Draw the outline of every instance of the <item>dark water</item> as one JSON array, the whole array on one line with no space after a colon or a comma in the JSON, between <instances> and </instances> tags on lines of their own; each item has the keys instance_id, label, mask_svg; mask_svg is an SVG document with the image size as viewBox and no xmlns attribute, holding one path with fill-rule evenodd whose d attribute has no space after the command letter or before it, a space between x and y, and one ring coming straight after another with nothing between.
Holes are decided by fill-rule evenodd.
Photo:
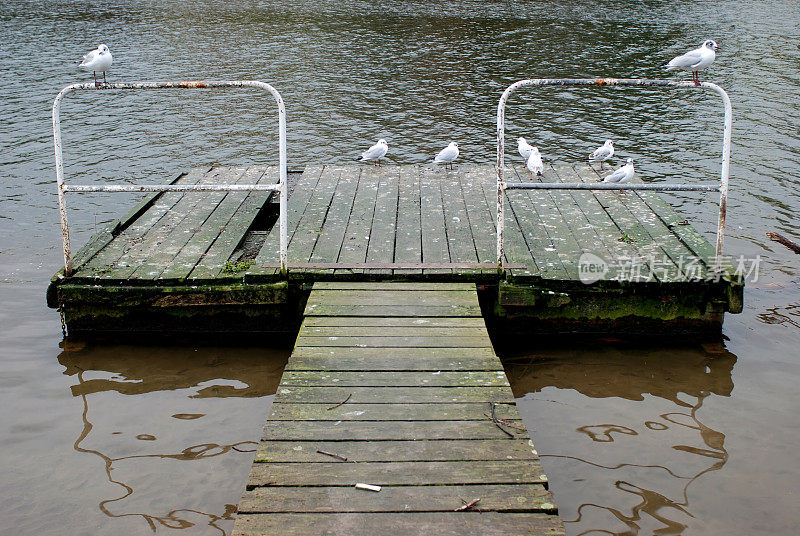
<instances>
[{"instance_id":1,"label":"dark water","mask_svg":"<svg viewBox=\"0 0 800 536\"><path fill-rule=\"evenodd\" d=\"M800 9L796 2L472 2L456 2L23 2L0 2L0 418L0 529L18 534L215 534L227 532L252 459L251 441L257 439L287 353L279 349L177 345L124 346L62 342L58 315L44 306L45 284L60 263L49 107L59 87L91 77L75 71L74 60L103 41L116 58L109 78L120 81L206 78L259 79L275 84L288 104L290 167L317 162L344 162L382 136L389 141L391 158L401 164L425 161L452 139L460 142L464 162L493 162L495 102L508 83L529 76L666 77L659 64L710 37L723 47L708 75L728 90L735 106L727 253L761 258L759 280L748 282L744 314L727 317L722 342L636 345L611 340L588 345L530 341L529 350L509 356L509 373L524 416L541 454L570 534L795 534L800 518L796 509L800 477L798 396L800 325L799 257L764 237L773 230L799 241L797 208L800 198ZM63 109L66 176L71 181L157 181L200 163L270 163L276 160L275 114L268 98L245 92L70 94ZM613 137L620 157L632 156L644 180L713 180L718 176L722 107L711 94L595 90L520 92L509 103L507 133L532 138L550 161L581 158L606 138ZM70 197L74 242L81 245L99 225L123 212L134 200L123 195ZM716 208L710 198L692 194L669 199L703 232L715 230Z\"/></svg>"}]
</instances>

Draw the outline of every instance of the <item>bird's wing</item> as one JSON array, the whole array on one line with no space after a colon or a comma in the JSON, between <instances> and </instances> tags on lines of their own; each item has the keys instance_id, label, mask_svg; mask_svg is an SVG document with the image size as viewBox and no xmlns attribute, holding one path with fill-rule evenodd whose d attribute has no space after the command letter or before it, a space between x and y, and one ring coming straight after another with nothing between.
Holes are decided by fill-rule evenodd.
<instances>
[{"instance_id":1,"label":"bird's wing","mask_svg":"<svg viewBox=\"0 0 800 536\"><path fill-rule=\"evenodd\" d=\"M624 177L626 173L624 168L620 168L604 178L603 181L606 182L618 182Z\"/></svg>"},{"instance_id":2,"label":"bird's wing","mask_svg":"<svg viewBox=\"0 0 800 536\"><path fill-rule=\"evenodd\" d=\"M362 155L362 159L370 160L378 158L383 155L382 152L383 147L379 144L375 144L365 151Z\"/></svg>"},{"instance_id":3,"label":"bird's wing","mask_svg":"<svg viewBox=\"0 0 800 536\"><path fill-rule=\"evenodd\" d=\"M85 55L84 54L83 59L80 64L81 66L89 64L97 58L99 54L97 50L92 50Z\"/></svg>"},{"instance_id":4,"label":"bird's wing","mask_svg":"<svg viewBox=\"0 0 800 536\"><path fill-rule=\"evenodd\" d=\"M449 146L444 149L436 156L434 160L438 162L448 162L456 158L457 154L457 149L453 147Z\"/></svg>"},{"instance_id":5,"label":"bird's wing","mask_svg":"<svg viewBox=\"0 0 800 536\"><path fill-rule=\"evenodd\" d=\"M603 158L608 156L610 153L610 148L604 145L605 146L600 147L593 152L590 156L590 158L595 159Z\"/></svg>"},{"instance_id":6,"label":"bird's wing","mask_svg":"<svg viewBox=\"0 0 800 536\"><path fill-rule=\"evenodd\" d=\"M700 50L693 50L675 58L668 62L667 66L677 68L691 67L702 61L703 58Z\"/></svg>"}]
</instances>

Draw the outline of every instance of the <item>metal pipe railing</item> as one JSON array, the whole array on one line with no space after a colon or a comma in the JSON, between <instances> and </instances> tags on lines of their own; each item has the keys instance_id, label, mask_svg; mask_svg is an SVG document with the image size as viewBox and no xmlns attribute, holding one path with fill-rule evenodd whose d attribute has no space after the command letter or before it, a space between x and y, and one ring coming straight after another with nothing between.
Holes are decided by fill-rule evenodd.
<instances>
[{"instance_id":1,"label":"metal pipe railing","mask_svg":"<svg viewBox=\"0 0 800 536\"><path fill-rule=\"evenodd\" d=\"M72 273L69 226L67 217L65 197L65 192L110 192L223 191L279 191L279 201L280 263L282 272L286 271L288 239L287 226L287 201L288 197L286 135L286 112L281 94L272 86L264 82L247 80L245 81L192 81L94 84L90 83L73 84L62 89L54 100L52 111L56 173L60 219L64 256L64 272L67 277ZM68 93L78 90L109 90L240 88L250 87L267 90L274 98L278 107L279 118L279 180L277 184L262 185L218 184L186 185L167 184L163 185L70 185L65 183L64 179L60 119L61 102Z\"/></svg>"},{"instance_id":2,"label":"metal pipe railing","mask_svg":"<svg viewBox=\"0 0 800 536\"><path fill-rule=\"evenodd\" d=\"M529 79L517 81L506 88L499 100L497 114L497 152L496 163L497 185L497 261L499 270L503 268L504 249L503 245L505 190L510 189L608 190L700 191L718 191L720 195L716 248L715 270L720 270L724 238L729 176L730 152L732 125L732 106L727 93L718 85L708 82L695 83L688 81L677 81L637 79L596 78L594 79ZM574 184L556 183L507 184L504 178L504 160L505 110L507 100L514 91L522 86L572 86L595 87L615 86L620 87L703 88L712 90L722 97L724 108L724 126L721 177L719 186L671 184L630 184L578 183Z\"/></svg>"}]
</instances>

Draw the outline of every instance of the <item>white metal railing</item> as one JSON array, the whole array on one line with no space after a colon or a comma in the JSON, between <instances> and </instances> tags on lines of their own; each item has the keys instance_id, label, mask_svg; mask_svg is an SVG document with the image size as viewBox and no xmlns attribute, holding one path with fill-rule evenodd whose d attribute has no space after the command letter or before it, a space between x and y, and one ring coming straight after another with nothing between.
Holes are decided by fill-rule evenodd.
<instances>
[{"instance_id":1,"label":"white metal railing","mask_svg":"<svg viewBox=\"0 0 800 536\"><path fill-rule=\"evenodd\" d=\"M715 270L719 270L721 266L725 226L728 189L732 119L732 106L727 93L718 85L708 82L695 83L688 81L677 81L638 79L595 78L597 79L528 79L518 81L506 88L499 101L497 113L497 158L496 163L497 185L497 262L499 269L503 268L504 249L503 245L505 190L512 189L588 190L645 190L668 191L712 191L720 193L716 250ZM524 86L570 86L599 87L612 86L649 88L653 87L670 88L703 88L712 90L722 98L724 106L724 126L721 177L719 185L665 184L551 183L505 183L504 171L505 106L510 95L517 89Z\"/></svg>"},{"instance_id":2,"label":"white metal railing","mask_svg":"<svg viewBox=\"0 0 800 536\"><path fill-rule=\"evenodd\" d=\"M73 84L62 89L54 100L52 112L55 156L58 197L64 256L64 272L66 276L72 274L72 263L70 247L70 234L66 211L65 192L157 192L176 191L180 192L199 191L272 191L279 192L280 260L281 271L286 271L287 248L287 200L288 196L287 177L286 132L286 116L285 107L281 96L275 88L265 82L245 80L246 81L192 81L94 84L90 83ZM279 181L275 184L203 184L189 185L167 184L131 185L76 185L66 184L64 180L61 135L60 128L60 112L61 102L68 93L78 90L109 90L238 88L245 87L264 89L271 93L277 103L279 115Z\"/></svg>"}]
</instances>

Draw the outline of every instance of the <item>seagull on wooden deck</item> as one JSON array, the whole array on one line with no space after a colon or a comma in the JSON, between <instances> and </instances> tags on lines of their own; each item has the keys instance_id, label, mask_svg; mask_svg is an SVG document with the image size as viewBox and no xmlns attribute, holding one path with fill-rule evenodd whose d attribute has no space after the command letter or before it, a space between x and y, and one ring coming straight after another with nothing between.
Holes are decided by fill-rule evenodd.
<instances>
[{"instance_id":1,"label":"seagull on wooden deck","mask_svg":"<svg viewBox=\"0 0 800 536\"><path fill-rule=\"evenodd\" d=\"M605 177L599 182L623 184L631 181L634 176L635 171L632 157L628 158L625 165ZM624 194L624 189L620 191Z\"/></svg>"},{"instance_id":2,"label":"seagull on wooden deck","mask_svg":"<svg viewBox=\"0 0 800 536\"><path fill-rule=\"evenodd\" d=\"M386 155L388 151L388 145L385 139L379 139L378 142L362 153L361 157L359 161L375 161L377 166L380 166L380 159Z\"/></svg>"},{"instance_id":3,"label":"seagull on wooden deck","mask_svg":"<svg viewBox=\"0 0 800 536\"><path fill-rule=\"evenodd\" d=\"M720 49L716 42L712 40L707 40L698 48L690 51L682 55L676 57L663 65L669 70L678 69L692 71L693 80L696 85L700 85L699 75L698 71L703 70L714 62L716 55L716 51Z\"/></svg>"},{"instance_id":4,"label":"seagull on wooden deck","mask_svg":"<svg viewBox=\"0 0 800 536\"><path fill-rule=\"evenodd\" d=\"M598 148L588 156L590 161L600 161L600 168L602 171L604 162L612 157L614 153L613 141L609 139L605 141L604 145Z\"/></svg>"},{"instance_id":5,"label":"seagull on wooden deck","mask_svg":"<svg viewBox=\"0 0 800 536\"><path fill-rule=\"evenodd\" d=\"M524 137L519 137L517 141L518 143L518 151L520 155L527 162L533 148L525 139Z\"/></svg>"},{"instance_id":6,"label":"seagull on wooden deck","mask_svg":"<svg viewBox=\"0 0 800 536\"><path fill-rule=\"evenodd\" d=\"M86 71L92 71L94 78L96 87L100 86L96 75L99 71L103 73L103 83L107 83L105 72L111 67L113 58L108 47L104 44L100 44L98 48L87 53L79 64L78 67Z\"/></svg>"},{"instance_id":7,"label":"seagull on wooden deck","mask_svg":"<svg viewBox=\"0 0 800 536\"><path fill-rule=\"evenodd\" d=\"M448 146L439 152L433 160L434 164L444 164L446 168L449 164L450 169L454 169L452 165L459 155L459 150L457 142L451 142Z\"/></svg>"},{"instance_id":8,"label":"seagull on wooden deck","mask_svg":"<svg viewBox=\"0 0 800 536\"><path fill-rule=\"evenodd\" d=\"M540 178L542 176L544 168L542 159L539 151L537 147L531 147L531 151L529 156L526 162L526 167L531 173L531 180L533 180L533 176L535 172Z\"/></svg>"}]
</instances>

